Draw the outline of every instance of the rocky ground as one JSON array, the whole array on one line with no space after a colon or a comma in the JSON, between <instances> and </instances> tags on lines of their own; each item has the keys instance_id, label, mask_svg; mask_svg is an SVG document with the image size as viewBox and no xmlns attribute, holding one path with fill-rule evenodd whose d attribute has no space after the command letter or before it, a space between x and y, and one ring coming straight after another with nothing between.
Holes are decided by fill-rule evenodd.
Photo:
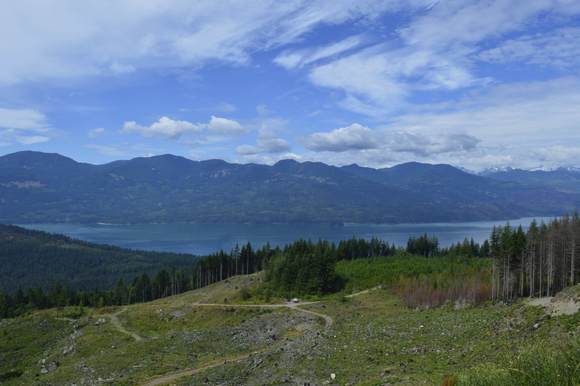
<instances>
[{"instance_id":1,"label":"rocky ground","mask_svg":"<svg viewBox=\"0 0 580 386\"><path fill-rule=\"evenodd\" d=\"M253 275L231 279L204 289L149 303L117 308L93 310L52 310L37 312L22 318L0 321L0 383L10 385L140 385L184 384L237 385L287 384L294 385L353 384L429 385L441 383L445 376L482 363L495 361L499 355L514 352L527 345L540 343L551 346L579 337L580 315L567 305L563 309L560 304L577 304L578 290L568 290L552 299L533 303L521 302L514 305L488 304L478 307L456 307L452 305L421 311L407 309L388 289L376 288L353 297L333 296L315 302L262 304L253 304L251 299L239 300L240 289L256 286L260 278Z\"/></svg>"},{"instance_id":2,"label":"rocky ground","mask_svg":"<svg viewBox=\"0 0 580 386\"><path fill-rule=\"evenodd\" d=\"M545 297L528 299L527 304L534 306L544 307L547 315L555 316L566 315L575 315L580 309L580 286L575 286L566 289L553 297Z\"/></svg>"}]
</instances>

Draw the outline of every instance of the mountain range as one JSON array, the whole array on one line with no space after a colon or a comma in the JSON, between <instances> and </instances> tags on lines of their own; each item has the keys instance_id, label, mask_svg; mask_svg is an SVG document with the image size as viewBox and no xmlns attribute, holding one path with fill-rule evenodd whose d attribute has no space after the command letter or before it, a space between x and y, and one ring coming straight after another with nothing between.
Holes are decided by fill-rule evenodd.
<instances>
[{"instance_id":1,"label":"mountain range","mask_svg":"<svg viewBox=\"0 0 580 386\"><path fill-rule=\"evenodd\" d=\"M550 187L562 192L571 193L580 193L580 171L577 169L560 168L553 170L533 170L511 169L490 172L490 171L482 173L482 176L489 177L499 181L514 182L525 186L538 187Z\"/></svg>"},{"instance_id":2,"label":"mountain range","mask_svg":"<svg viewBox=\"0 0 580 386\"><path fill-rule=\"evenodd\" d=\"M521 217L559 215L580 206L580 172L570 171L536 172L512 170L475 175L449 165L407 163L388 168L376 169L352 165L339 167L317 162L300 162L285 159L273 165L237 164L219 160L196 161L173 155L136 158L99 165L82 163L58 154L24 151L0 156L0 223L70 222L92 223L99 222L122 223L177 222L347 222L380 223L464 221L509 219Z\"/></svg>"}]
</instances>

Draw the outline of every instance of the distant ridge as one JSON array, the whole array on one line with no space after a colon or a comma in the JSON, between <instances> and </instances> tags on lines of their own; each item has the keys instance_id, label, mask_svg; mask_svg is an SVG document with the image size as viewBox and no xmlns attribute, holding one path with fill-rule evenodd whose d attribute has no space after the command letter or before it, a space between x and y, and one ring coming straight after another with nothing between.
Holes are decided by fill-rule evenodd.
<instances>
[{"instance_id":1,"label":"distant ridge","mask_svg":"<svg viewBox=\"0 0 580 386\"><path fill-rule=\"evenodd\" d=\"M191 267L197 258L192 255L172 253L131 250L108 245L92 243L73 239L66 236L21 228L16 226L0 224L0 292L13 293L17 290L35 287L49 288L55 281L65 283L74 289L108 289L113 287L119 279L130 280L143 273L154 274L163 268L176 267Z\"/></svg>"},{"instance_id":2,"label":"distant ridge","mask_svg":"<svg viewBox=\"0 0 580 386\"><path fill-rule=\"evenodd\" d=\"M503 219L530 216L554 215L573 210L580 204L580 178L555 179L552 174L535 174L531 182L513 171L482 176L469 173L445 164L434 165L411 162L389 168L375 169L353 165L338 167L318 162L300 162L293 160L282 160L273 165L237 164L219 160L196 161L169 154L116 161L101 165L86 164L58 154L27 151L0 156L0 223L50 222L101 222L120 223L192 221L201 222L346 222L379 223L459 221Z\"/></svg>"},{"instance_id":3,"label":"distant ridge","mask_svg":"<svg viewBox=\"0 0 580 386\"><path fill-rule=\"evenodd\" d=\"M499 181L514 182L524 186L533 187L548 187L561 192L579 194L580 192L580 171L573 168L560 168L552 170L530 170L514 169L508 168L508 169L493 171L485 171L482 175Z\"/></svg>"}]
</instances>

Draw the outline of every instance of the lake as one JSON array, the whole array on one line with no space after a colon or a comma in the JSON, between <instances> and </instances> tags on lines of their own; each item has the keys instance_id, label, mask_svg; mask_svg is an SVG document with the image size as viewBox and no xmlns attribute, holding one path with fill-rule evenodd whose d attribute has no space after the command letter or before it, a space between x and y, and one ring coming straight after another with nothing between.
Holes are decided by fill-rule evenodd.
<instances>
[{"instance_id":1,"label":"lake","mask_svg":"<svg viewBox=\"0 0 580 386\"><path fill-rule=\"evenodd\" d=\"M325 224L207 224L185 223L161 224L20 224L24 227L62 234L86 241L115 245L126 248L161 251L168 251L204 255L223 249L228 251L236 245L250 242L254 246L260 246L268 242L272 245L284 245L300 238L316 240L321 239L337 241L354 237L367 238L376 237L400 246L405 245L410 236L418 236L425 233L438 237L441 246L446 246L456 242L463 241L465 237L481 242L488 238L494 225L503 225L507 221L482 221L478 222L410 224L347 224L343 225ZM524 218L509 221L513 226L522 225L527 227L533 219Z\"/></svg>"}]
</instances>

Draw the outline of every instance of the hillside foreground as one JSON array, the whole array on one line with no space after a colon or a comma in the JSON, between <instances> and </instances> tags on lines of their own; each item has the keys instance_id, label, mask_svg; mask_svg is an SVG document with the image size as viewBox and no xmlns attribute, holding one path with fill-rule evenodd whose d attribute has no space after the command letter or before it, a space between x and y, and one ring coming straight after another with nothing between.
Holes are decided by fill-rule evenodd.
<instances>
[{"instance_id":1,"label":"hillside foreground","mask_svg":"<svg viewBox=\"0 0 580 386\"><path fill-rule=\"evenodd\" d=\"M143 304L95 309L66 308L38 311L19 318L0 320L0 383L8 385L115 385L286 384L438 385L474 371L473 367L494 366L527 348L540 346L545 350L556 349L576 339L580 330L580 314L574 311L558 312L560 303L572 304L578 300L579 286L567 289L563 294L544 302L520 301L512 305L486 303L476 307L453 304L426 310L408 309L388 288L376 287L347 296L341 294L295 303L274 299L268 305L245 295L260 283L259 274L234 277L201 289Z\"/></svg>"}]
</instances>

